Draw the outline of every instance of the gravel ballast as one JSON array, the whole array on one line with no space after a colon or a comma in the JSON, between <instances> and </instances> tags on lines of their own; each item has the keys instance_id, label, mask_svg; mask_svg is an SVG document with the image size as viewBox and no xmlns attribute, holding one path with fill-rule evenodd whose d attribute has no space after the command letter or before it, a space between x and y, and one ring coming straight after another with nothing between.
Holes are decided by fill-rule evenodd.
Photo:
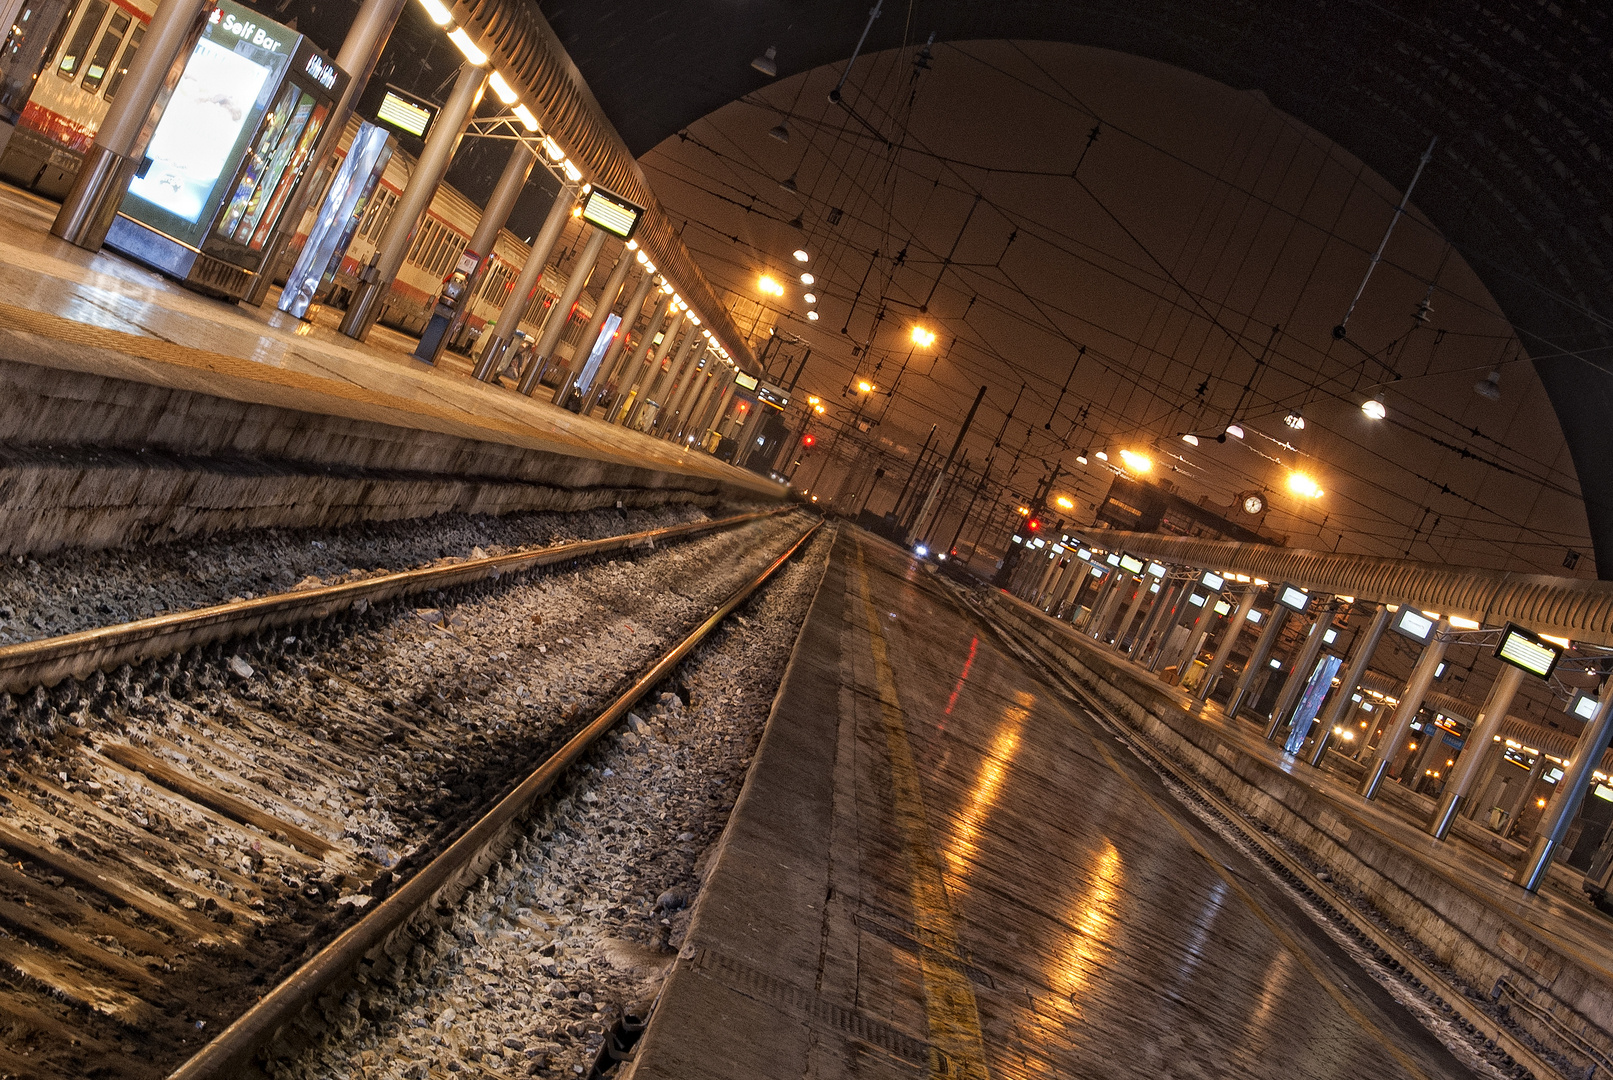
<instances>
[{"instance_id":1,"label":"gravel ballast","mask_svg":"<svg viewBox=\"0 0 1613 1080\"><path fill-rule=\"evenodd\" d=\"M582 1076L593 1066L606 1032L624 1015L643 1017L681 943L708 864L755 751L795 640L825 568L833 536L822 535L685 662L666 689L602 741L554 795L547 809L496 872L463 902L435 944L438 961L398 988L370 988L367 1000L348 1003L368 1018L279 1069L277 1080L389 1080L449 1076Z\"/></svg>"}]
</instances>

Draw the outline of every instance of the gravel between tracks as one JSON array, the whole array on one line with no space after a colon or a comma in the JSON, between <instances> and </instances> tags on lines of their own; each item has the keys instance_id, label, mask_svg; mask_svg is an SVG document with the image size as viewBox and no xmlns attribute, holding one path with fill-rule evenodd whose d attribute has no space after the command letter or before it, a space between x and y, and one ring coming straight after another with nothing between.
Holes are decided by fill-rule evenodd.
<instances>
[{"instance_id":1,"label":"gravel between tracks","mask_svg":"<svg viewBox=\"0 0 1613 1080\"><path fill-rule=\"evenodd\" d=\"M82 941L68 957L54 938L10 939L36 967L115 987L118 980L95 970L127 959L165 971L158 988L121 984L151 1002L121 1023L100 1016L0 969L0 993L122 1052L109 1056L18 1035L37 1063L61 1075L141 1076L170 1067L288 971L305 949L324 943L405 871L427 858L549 752L637 671L770 560L804 525L803 515L785 514L622 558L542 571L525 580L441 594L429 608L390 604L317 628L266 635L211 657L190 655L30 696L24 703L0 694L0 721L12 726L14 750L4 751L0 830L87 860L95 871L138 886L163 909L131 910L32 862L0 884L0 900L51 905L65 926L102 925L108 941ZM115 760L131 752L239 799L334 846L321 860L289 846L288 836L227 821Z\"/></svg>"},{"instance_id":2,"label":"gravel between tracks","mask_svg":"<svg viewBox=\"0 0 1613 1080\"><path fill-rule=\"evenodd\" d=\"M435 947L441 958L416 981L346 1002L353 1020L344 1032L280 1070L276 1080L423 1080L428 1077L578 1076L588 1072L608 1027L627 1009L642 1015L681 944L695 896L759 740L791 650L826 565L833 536L822 535L770 585L692 655L673 678L682 695L666 692L601 743L555 794L548 809L493 876L466 900Z\"/></svg>"},{"instance_id":3,"label":"gravel between tracks","mask_svg":"<svg viewBox=\"0 0 1613 1080\"><path fill-rule=\"evenodd\" d=\"M501 516L452 514L423 519L361 524L339 529L266 529L128 550L62 551L37 559L21 556L0 560L0 645L69 633L85 629L292 589L301 583L330 584L383 571L399 571L472 556L476 549L495 555L687 523L744 511L745 507L711 512L688 503L644 509L601 509L574 513L532 512Z\"/></svg>"}]
</instances>

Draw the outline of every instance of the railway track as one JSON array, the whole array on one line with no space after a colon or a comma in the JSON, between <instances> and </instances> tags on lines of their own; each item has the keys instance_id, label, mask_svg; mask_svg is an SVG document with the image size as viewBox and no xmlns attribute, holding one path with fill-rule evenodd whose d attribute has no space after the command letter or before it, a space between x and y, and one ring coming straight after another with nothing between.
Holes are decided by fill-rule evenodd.
<instances>
[{"instance_id":1,"label":"railway track","mask_svg":"<svg viewBox=\"0 0 1613 1080\"><path fill-rule=\"evenodd\" d=\"M404 896L442 898L460 885L474 858L444 875L442 858L502 835L534 796L627 708L595 710L595 699L641 694L744 598L728 587L738 574L748 596L785 557L757 577L753 566L789 522L765 513L427 568L172 615L0 648L0 680L8 721L32 750L0 754L0 1025L0 1076L160 1076L305 961L332 972L323 944L395 916ZM436 696L384 696L362 715L353 700L390 681L373 658L392 646ZM640 564L657 567L658 626L633 613L630 585L645 577ZM516 594L541 593L548 612L502 622ZM543 777L515 782L520 765L562 742ZM722 603L701 595L700 559ZM542 688L527 659L557 676ZM569 602L585 592L599 612ZM492 822L475 820L497 796ZM429 662L410 666L416 646ZM410 609L424 595L435 608Z\"/></svg>"}]
</instances>

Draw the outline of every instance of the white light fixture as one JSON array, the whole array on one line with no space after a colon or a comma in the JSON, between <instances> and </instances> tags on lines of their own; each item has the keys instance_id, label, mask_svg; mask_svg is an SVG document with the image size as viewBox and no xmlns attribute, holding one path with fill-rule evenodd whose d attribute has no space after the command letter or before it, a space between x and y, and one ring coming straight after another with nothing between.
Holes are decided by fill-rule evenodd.
<instances>
[{"instance_id":1,"label":"white light fixture","mask_svg":"<svg viewBox=\"0 0 1613 1080\"><path fill-rule=\"evenodd\" d=\"M507 106L515 104L518 98L517 94L504 78L501 73L496 70L491 73L489 80L489 84L500 101Z\"/></svg>"},{"instance_id":2,"label":"white light fixture","mask_svg":"<svg viewBox=\"0 0 1613 1080\"><path fill-rule=\"evenodd\" d=\"M1373 420L1383 420L1387 414L1386 406L1384 400L1384 395L1380 392L1372 398L1362 403L1361 408L1364 415Z\"/></svg>"},{"instance_id":3,"label":"white light fixture","mask_svg":"<svg viewBox=\"0 0 1613 1080\"><path fill-rule=\"evenodd\" d=\"M436 26L447 26L452 20L451 13L447 7L438 0L421 0L422 6Z\"/></svg>"},{"instance_id":4,"label":"white light fixture","mask_svg":"<svg viewBox=\"0 0 1613 1080\"><path fill-rule=\"evenodd\" d=\"M815 284L815 277L810 273L804 273L800 275L800 282L804 285L810 286Z\"/></svg>"},{"instance_id":5,"label":"white light fixture","mask_svg":"<svg viewBox=\"0 0 1613 1080\"><path fill-rule=\"evenodd\" d=\"M809 261L810 257L809 253L804 249L797 249L792 253L795 260L799 262L805 263Z\"/></svg>"},{"instance_id":6,"label":"white light fixture","mask_svg":"<svg viewBox=\"0 0 1613 1080\"><path fill-rule=\"evenodd\" d=\"M804 294L803 300L809 304L816 303L817 299L814 293L808 293Z\"/></svg>"},{"instance_id":7,"label":"white light fixture","mask_svg":"<svg viewBox=\"0 0 1613 1080\"><path fill-rule=\"evenodd\" d=\"M670 295L674 293L674 288L668 280L661 285L661 291L666 294Z\"/></svg>"},{"instance_id":8,"label":"white light fixture","mask_svg":"<svg viewBox=\"0 0 1613 1080\"><path fill-rule=\"evenodd\" d=\"M1104 451L1100 450L1095 456L1102 461L1108 461L1108 454Z\"/></svg>"},{"instance_id":9,"label":"white light fixture","mask_svg":"<svg viewBox=\"0 0 1613 1080\"><path fill-rule=\"evenodd\" d=\"M1182 440L1188 444L1193 446L1197 446L1201 443L1196 435L1189 433L1181 436Z\"/></svg>"},{"instance_id":10,"label":"white light fixture","mask_svg":"<svg viewBox=\"0 0 1613 1080\"><path fill-rule=\"evenodd\" d=\"M535 117L525 104L516 104L512 111L528 131L536 132L539 126Z\"/></svg>"},{"instance_id":11,"label":"white light fixture","mask_svg":"<svg viewBox=\"0 0 1613 1080\"><path fill-rule=\"evenodd\" d=\"M807 318L811 321L817 321L819 317L819 313L815 310L812 310L807 313Z\"/></svg>"},{"instance_id":12,"label":"white light fixture","mask_svg":"<svg viewBox=\"0 0 1613 1080\"><path fill-rule=\"evenodd\" d=\"M463 27L458 27L448 34L449 39L457 46L469 63L477 67L481 67L487 63L488 57L471 39L469 35Z\"/></svg>"},{"instance_id":13,"label":"white light fixture","mask_svg":"<svg viewBox=\"0 0 1613 1080\"><path fill-rule=\"evenodd\" d=\"M785 123L782 122L769 130L768 134L772 137L781 142L787 144L789 140L789 131Z\"/></svg>"},{"instance_id":14,"label":"white light fixture","mask_svg":"<svg viewBox=\"0 0 1613 1080\"><path fill-rule=\"evenodd\" d=\"M697 314L690 312L689 319L693 325L698 326L702 323ZM705 331L707 337L711 336L709 330Z\"/></svg>"},{"instance_id":15,"label":"white light fixture","mask_svg":"<svg viewBox=\"0 0 1613 1080\"><path fill-rule=\"evenodd\" d=\"M1476 393L1492 402L1500 400L1501 393L1499 385L1500 373L1498 369L1493 369L1485 379L1475 384L1474 389Z\"/></svg>"},{"instance_id":16,"label":"white light fixture","mask_svg":"<svg viewBox=\"0 0 1613 1080\"><path fill-rule=\"evenodd\" d=\"M754 59L750 66L755 70L771 78L777 77L776 54L776 46L769 46L762 55Z\"/></svg>"},{"instance_id":17,"label":"white light fixture","mask_svg":"<svg viewBox=\"0 0 1613 1080\"><path fill-rule=\"evenodd\" d=\"M582 175L580 171L568 157L563 163L563 169L568 179L573 182L579 181Z\"/></svg>"},{"instance_id":18,"label":"white light fixture","mask_svg":"<svg viewBox=\"0 0 1613 1080\"><path fill-rule=\"evenodd\" d=\"M1225 434L1235 438L1242 439L1246 436L1244 430L1239 424L1229 424L1226 429Z\"/></svg>"},{"instance_id":19,"label":"white light fixture","mask_svg":"<svg viewBox=\"0 0 1613 1080\"><path fill-rule=\"evenodd\" d=\"M647 265L648 261L648 257L643 250L638 250L635 254L635 258L638 263L642 265Z\"/></svg>"},{"instance_id":20,"label":"white light fixture","mask_svg":"<svg viewBox=\"0 0 1613 1080\"><path fill-rule=\"evenodd\" d=\"M1083 452L1082 454L1078 455L1076 459L1078 463L1084 465L1088 464L1088 456Z\"/></svg>"},{"instance_id":21,"label":"white light fixture","mask_svg":"<svg viewBox=\"0 0 1613 1080\"><path fill-rule=\"evenodd\" d=\"M1301 409L1295 408L1288 413L1284 418L1284 423L1291 428L1297 430L1303 430L1305 426L1305 421L1300 410Z\"/></svg>"},{"instance_id":22,"label":"white light fixture","mask_svg":"<svg viewBox=\"0 0 1613 1080\"><path fill-rule=\"evenodd\" d=\"M563 150L552 137L546 136L543 141L543 149L552 162L558 162L564 159L565 155Z\"/></svg>"}]
</instances>

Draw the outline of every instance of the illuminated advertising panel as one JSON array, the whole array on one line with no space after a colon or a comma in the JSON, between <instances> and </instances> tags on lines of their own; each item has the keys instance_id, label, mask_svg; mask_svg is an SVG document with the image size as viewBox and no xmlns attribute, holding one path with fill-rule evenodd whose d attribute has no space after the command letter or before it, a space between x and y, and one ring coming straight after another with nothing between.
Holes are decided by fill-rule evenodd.
<instances>
[{"instance_id":1,"label":"illuminated advertising panel","mask_svg":"<svg viewBox=\"0 0 1613 1080\"><path fill-rule=\"evenodd\" d=\"M591 190L583 207L582 218L609 233L625 240L631 238L643 213L643 209L603 189L596 187Z\"/></svg>"},{"instance_id":2,"label":"illuminated advertising panel","mask_svg":"<svg viewBox=\"0 0 1613 1080\"><path fill-rule=\"evenodd\" d=\"M196 247L208 230L226 180L232 178L301 38L297 32L264 19L230 0L219 0L149 141L143 170L130 184L122 209L182 242Z\"/></svg>"},{"instance_id":3,"label":"illuminated advertising panel","mask_svg":"<svg viewBox=\"0 0 1613 1080\"><path fill-rule=\"evenodd\" d=\"M1143 571L1145 565L1143 560L1130 555L1122 555L1119 562L1121 568L1131 573L1139 573Z\"/></svg>"},{"instance_id":4,"label":"illuminated advertising panel","mask_svg":"<svg viewBox=\"0 0 1613 1080\"><path fill-rule=\"evenodd\" d=\"M1540 678L1549 678L1562 654L1561 649L1543 641L1536 635L1509 622L1495 654L1498 658Z\"/></svg>"}]
</instances>

